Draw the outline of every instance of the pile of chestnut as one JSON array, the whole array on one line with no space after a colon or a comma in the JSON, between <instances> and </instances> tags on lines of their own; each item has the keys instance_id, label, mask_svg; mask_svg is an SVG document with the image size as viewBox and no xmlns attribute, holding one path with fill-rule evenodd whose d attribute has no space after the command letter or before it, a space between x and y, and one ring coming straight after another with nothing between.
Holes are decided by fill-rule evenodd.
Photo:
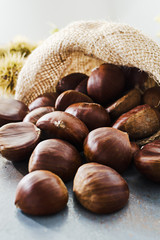
<instances>
[{"instance_id":1,"label":"pile of chestnut","mask_svg":"<svg viewBox=\"0 0 160 240\"><path fill-rule=\"evenodd\" d=\"M66 205L68 200L68 192L64 183L73 180L73 191L78 201L87 209L96 213L111 213L119 210L125 206L129 197L129 189L127 183L120 174L124 172L129 166L133 159L137 169L146 177L156 182L160 182L160 140L156 140L140 148L136 143L136 141L149 137L157 133L160 129L160 88L158 85L145 90L145 86L148 76L148 74L136 68L123 67L105 63L92 71L89 77L85 74L81 73L73 73L64 77L57 83L56 92L43 94L33 101L28 107L24 103L14 99L0 98L0 151L2 156L11 161L28 161L28 174L22 178L17 187L15 201L16 206L21 209L24 213L34 215L44 215L56 213L63 209Z\"/></svg>"}]
</instances>

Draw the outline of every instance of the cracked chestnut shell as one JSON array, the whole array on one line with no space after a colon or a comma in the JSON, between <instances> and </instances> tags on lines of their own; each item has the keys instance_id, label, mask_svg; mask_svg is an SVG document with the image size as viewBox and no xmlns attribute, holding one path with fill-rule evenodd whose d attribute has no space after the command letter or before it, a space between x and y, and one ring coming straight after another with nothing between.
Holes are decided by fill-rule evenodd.
<instances>
[{"instance_id":1,"label":"cracked chestnut shell","mask_svg":"<svg viewBox=\"0 0 160 240\"><path fill-rule=\"evenodd\" d=\"M140 139L151 136L153 134L159 130L160 126L160 115L157 110L151 108L149 105L145 104L146 105L141 105L136 107L129 111L121 115L117 120L112 127L126 132L128 133L131 139L136 139L134 140Z\"/></svg>"},{"instance_id":2,"label":"cracked chestnut shell","mask_svg":"<svg viewBox=\"0 0 160 240\"><path fill-rule=\"evenodd\" d=\"M91 102L93 102L91 98L84 94L80 92L78 92L74 90L69 90L67 91L66 91L60 94L57 99L55 103L55 106L56 110L62 111L66 111L64 110L69 106L74 103L85 102L93 103Z\"/></svg>"},{"instance_id":3,"label":"cracked chestnut shell","mask_svg":"<svg viewBox=\"0 0 160 240\"><path fill-rule=\"evenodd\" d=\"M94 130L90 132L84 142L84 153L86 157L88 162L95 162L106 165L112 168L121 173L122 172L126 170L131 161L132 155L131 145L129 139L128 134L118 130L112 128L106 127L102 127L104 128L99 128Z\"/></svg>"},{"instance_id":4,"label":"cracked chestnut shell","mask_svg":"<svg viewBox=\"0 0 160 240\"><path fill-rule=\"evenodd\" d=\"M121 173L122 172L126 170L131 161L132 155L131 145L129 139L128 134L123 132L119 130L108 127L103 127L94 130L90 132L84 142L84 154L86 157L88 162L95 162L106 165L112 168Z\"/></svg>"},{"instance_id":5,"label":"cracked chestnut shell","mask_svg":"<svg viewBox=\"0 0 160 240\"><path fill-rule=\"evenodd\" d=\"M76 103L71 105L64 111L71 114L78 118L83 122L84 122L87 127L89 130L90 131L100 127L110 126L110 118L108 113L101 105L94 103Z\"/></svg>"},{"instance_id":6,"label":"cracked chestnut shell","mask_svg":"<svg viewBox=\"0 0 160 240\"><path fill-rule=\"evenodd\" d=\"M139 90L137 89L132 89L126 94L111 105L108 107L106 109L109 114L113 120L117 118L124 113L132 109L141 103L141 94Z\"/></svg>"},{"instance_id":7,"label":"cracked chestnut shell","mask_svg":"<svg viewBox=\"0 0 160 240\"><path fill-rule=\"evenodd\" d=\"M73 90L77 87L79 83L83 81L84 79L88 77L87 75L82 73L76 72L77 73L72 73L67 75L58 81L57 85L56 86L56 91L60 94L65 91L69 90Z\"/></svg>"},{"instance_id":8,"label":"cracked chestnut shell","mask_svg":"<svg viewBox=\"0 0 160 240\"><path fill-rule=\"evenodd\" d=\"M54 107L49 106L47 107L43 107L37 108L28 113L23 120L23 122L30 122L34 124L36 124L36 123L38 120L40 118L44 115L50 112L53 112L55 110Z\"/></svg>"},{"instance_id":9,"label":"cracked chestnut shell","mask_svg":"<svg viewBox=\"0 0 160 240\"><path fill-rule=\"evenodd\" d=\"M29 110L27 106L22 102L11 98L0 98L0 127L8 123L15 122L17 122L22 121L25 116L28 112Z\"/></svg>"},{"instance_id":10,"label":"cracked chestnut shell","mask_svg":"<svg viewBox=\"0 0 160 240\"><path fill-rule=\"evenodd\" d=\"M43 116L38 120L36 124L38 128L42 129L42 136L44 139L51 138L56 138L68 141L69 142L78 148L81 149L83 142L89 131L88 130L85 124L80 120L72 115L68 113L59 111L55 111L47 114Z\"/></svg>"},{"instance_id":11,"label":"cracked chestnut shell","mask_svg":"<svg viewBox=\"0 0 160 240\"><path fill-rule=\"evenodd\" d=\"M106 105L111 101L115 100L121 94L124 89L125 85L125 81L124 74L120 67L116 66L116 65L104 63L100 67L93 70L88 80L87 87L87 91L89 96L94 100L99 103L103 105Z\"/></svg>"},{"instance_id":12,"label":"cracked chestnut shell","mask_svg":"<svg viewBox=\"0 0 160 240\"><path fill-rule=\"evenodd\" d=\"M121 209L127 204L129 196L129 190L128 186L126 182L116 171L109 167L96 163L89 163L81 166L78 170L75 176L73 186L73 190L75 195L78 200L82 205L84 207L90 211L96 213L101 214L112 213Z\"/></svg>"},{"instance_id":13,"label":"cracked chestnut shell","mask_svg":"<svg viewBox=\"0 0 160 240\"><path fill-rule=\"evenodd\" d=\"M29 161L29 172L31 172L37 170L48 170L54 173L60 177L64 182L72 180L78 168L80 167L81 163L81 157L79 153L76 148L67 142L59 139L50 139L41 142L37 145L32 154Z\"/></svg>"},{"instance_id":14,"label":"cracked chestnut shell","mask_svg":"<svg viewBox=\"0 0 160 240\"><path fill-rule=\"evenodd\" d=\"M140 150L139 150L135 156L134 162L137 169L140 173L149 179L156 182L160 182L160 140L156 140L152 142L147 144Z\"/></svg>"},{"instance_id":15,"label":"cracked chestnut shell","mask_svg":"<svg viewBox=\"0 0 160 240\"><path fill-rule=\"evenodd\" d=\"M15 203L16 207L20 208L24 213L32 215L48 215L56 213L62 210L66 205L68 201L68 193L67 189L61 179L56 175L48 171L40 170L38 170L28 174L24 177L21 180L18 185L16 190Z\"/></svg>"},{"instance_id":16,"label":"cracked chestnut shell","mask_svg":"<svg viewBox=\"0 0 160 240\"><path fill-rule=\"evenodd\" d=\"M160 87L156 86L157 87L153 87L148 89L144 92L143 98L143 102L146 104L147 104L153 108L154 108L160 111Z\"/></svg>"},{"instance_id":17,"label":"cracked chestnut shell","mask_svg":"<svg viewBox=\"0 0 160 240\"><path fill-rule=\"evenodd\" d=\"M29 110L31 111L37 108L42 107L50 106L54 107L55 106L55 102L58 96L58 93L54 92L50 93L45 93L36 98L29 106Z\"/></svg>"},{"instance_id":18,"label":"cracked chestnut shell","mask_svg":"<svg viewBox=\"0 0 160 240\"><path fill-rule=\"evenodd\" d=\"M0 128L0 151L3 157L4 157L9 160L14 161L22 161L28 158L37 144L40 138L40 129L37 128L34 124L25 122L19 122L17 123L10 123L5 125Z\"/></svg>"}]
</instances>

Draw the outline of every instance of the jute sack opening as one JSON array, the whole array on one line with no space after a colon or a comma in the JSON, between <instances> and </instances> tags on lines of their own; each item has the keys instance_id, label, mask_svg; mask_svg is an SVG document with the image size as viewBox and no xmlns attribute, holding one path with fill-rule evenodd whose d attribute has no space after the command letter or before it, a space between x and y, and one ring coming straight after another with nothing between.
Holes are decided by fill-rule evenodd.
<instances>
[{"instance_id":1,"label":"jute sack opening","mask_svg":"<svg viewBox=\"0 0 160 240\"><path fill-rule=\"evenodd\" d=\"M151 79L160 84L160 47L154 41L137 30L130 26L117 23L112 23L104 21L80 21L69 25L53 35L43 42L28 58L19 75L16 90L15 98L22 101L28 105L36 98L43 93L55 91L55 87L59 79L68 74L74 72L81 72L90 75L92 69L105 62L132 67L136 67L148 73ZM151 85L149 81L147 85Z\"/></svg>"}]
</instances>

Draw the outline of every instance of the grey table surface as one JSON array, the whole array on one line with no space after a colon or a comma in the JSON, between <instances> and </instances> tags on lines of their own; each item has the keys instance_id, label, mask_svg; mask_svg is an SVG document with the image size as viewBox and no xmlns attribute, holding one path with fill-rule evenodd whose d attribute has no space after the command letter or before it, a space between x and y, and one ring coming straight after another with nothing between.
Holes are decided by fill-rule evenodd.
<instances>
[{"instance_id":1,"label":"grey table surface","mask_svg":"<svg viewBox=\"0 0 160 240\"><path fill-rule=\"evenodd\" d=\"M89 240L119 240L123 239L138 240L160 240L160 185L151 182L142 177L133 166L129 168L123 176L128 182L130 190L130 197L128 205L117 213L106 215L97 215L89 212L79 205L72 193L72 184L71 182L67 184L69 192L69 201L67 207L58 214L46 217L34 217L23 214L20 210L15 207L14 202L16 187L21 178L27 173L27 163L20 163L14 164L1 157L0 158L0 240L16 240L49 239L64 240L71 239L78 240L82 239Z\"/></svg>"}]
</instances>

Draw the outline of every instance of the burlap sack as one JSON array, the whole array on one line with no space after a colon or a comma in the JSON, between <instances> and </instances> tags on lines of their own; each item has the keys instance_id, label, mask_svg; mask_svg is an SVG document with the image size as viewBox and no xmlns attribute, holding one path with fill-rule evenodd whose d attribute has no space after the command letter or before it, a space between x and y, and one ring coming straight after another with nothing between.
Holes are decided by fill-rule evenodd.
<instances>
[{"instance_id":1,"label":"burlap sack","mask_svg":"<svg viewBox=\"0 0 160 240\"><path fill-rule=\"evenodd\" d=\"M126 25L101 21L80 21L72 24L54 34L46 40L29 56L19 75L16 90L15 98L22 101L28 105L30 103L37 97L45 92L49 92L54 91L57 81L64 76L73 72L82 72L89 75L92 69L105 62L120 65L125 65L131 67L136 67L147 72L151 78L158 83L160 83L160 47L151 39L132 27Z\"/></svg>"}]
</instances>

